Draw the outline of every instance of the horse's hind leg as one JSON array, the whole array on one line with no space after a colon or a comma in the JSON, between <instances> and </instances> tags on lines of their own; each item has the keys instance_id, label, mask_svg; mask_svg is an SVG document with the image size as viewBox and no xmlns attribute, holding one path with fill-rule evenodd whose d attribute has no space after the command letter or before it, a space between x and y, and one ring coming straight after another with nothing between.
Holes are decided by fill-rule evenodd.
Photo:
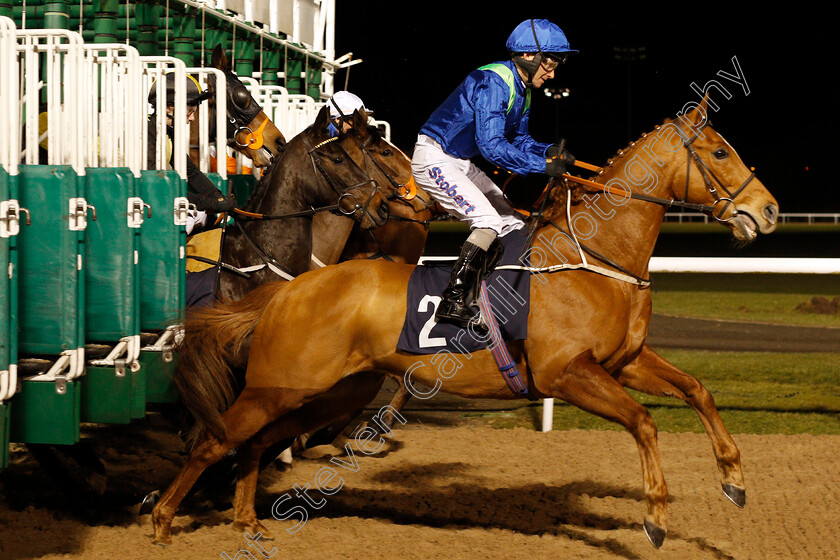
<instances>
[{"instance_id":1,"label":"horse's hind leg","mask_svg":"<svg viewBox=\"0 0 840 560\"><path fill-rule=\"evenodd\" d=\"M627 393L622 386L595 361L588 352L575 357L552 382L547 393L591 413L624 426L635 439L640 454L644 485L648 509L643 528L652 544L658 548L663 544L667 528L667 488L661 466L657 440L657 429L647 410Z\"/></svg>"},{"instance_id":2,"label":"horse's hind leg","mask_svg":"<svg viewBox=\"0 0 840 560\"><path fill-rule=\"evenodd\" d=\"M152 513L154 536L153 542L157 544L169 544L171 540L171 524L178 506L205 469L219 460L230 450L241 445L261 429L295 404L284 404L284 400L300 402L299 398L277 390L261 388L257 389L246 388L232 406L222 416L226 431L226 437L222 442L211 436L206 439L195 448L177 476L155 507Z\"/></svg>"},{"instance_id":3,"label":"horse's hind leg","mask_svg":"<svg viewBox=\"0 0 840 560\"><path fill-rule=\"evenodd\" d=\"M651 395L675 397L687 403L696 411L711 441L719 469L722 475L722 487L728 498L741 508L745 505L745 485L741 466L740 453L736 445L721 419L711 394L696 378L680 370L655 353L649 346L645 345L638 357L619 371L618 382L625 386Z\"/></svg>"},{"instance_id":4,"label":"horse's hind leg","mask_svg":"<svg viewBox=\"0 0 840 560\"><path fill-rule=\"evenodd\" d=\"M404 379L401 376L398 380L399 387L389 405L395 410L400 412L411 398L411 393L406 387ZM382 419L382 424L385 429L390 430L393 426L396 419L395 415L391 414ZM373 425L374 428L381 432L383 430L377 425Z\"/></svg>"},{"instance_id":5,"label":"horse's hind leg","mask_svg":"<svg viewBox=\"0 0 840 560\"><path fill-rule=\"evenodd\" d=\"M252 535L259 531L266 539L270 534L259 521L254 506L260 463L260 458L268 447L286 438L291 439L299 435L326 425L351 411L355 411L369 403L382 383L383 379L382 374L375 372L361 372L350 377L344 378L327 392L287 414L266 426L244 444L240 450L239 466L240 474L237 482L234 503L234 528L250 530Z\"/></svg>"},{"instance_id":6,"label":"horse's hind leg","mask_svg":"<svg viewBox=\"0 0 840 560\"><path fill-rule=\"evenodd\" d=\"M234 512L234 529L253 535L260 533L263 540L274 538L271 533L259 520L256 514L254 503L262 457L266 450L274 444L282 441L290 446L295 438L284 435L289 431L280 420L270 424L242 445L238 456L239 472L233 504Z\"/></svg>"}]
</instances>

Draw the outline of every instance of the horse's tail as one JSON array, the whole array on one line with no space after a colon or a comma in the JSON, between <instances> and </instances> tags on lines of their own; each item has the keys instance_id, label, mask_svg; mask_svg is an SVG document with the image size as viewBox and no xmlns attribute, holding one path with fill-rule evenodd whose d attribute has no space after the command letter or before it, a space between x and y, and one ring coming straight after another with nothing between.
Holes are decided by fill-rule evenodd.
<instances>
[{"instance_id":1,"label":"horse's tail","mask_svg":"<svg viewBox=\"0 0 840 560\"><path fill-rule=\"evenodd\" d=\"M232 405L238 393L231 366L243 366L247 361L250 338L269 302L281 283L262 285L240 300L215 304L209 307L190 310L184 324L184 335L177 348L178 362L172 377L183 403L194 419L194 423L186 438L189 449L210 435L221 441L227 436L221 414Z\"/></svg>"}]
</instances>

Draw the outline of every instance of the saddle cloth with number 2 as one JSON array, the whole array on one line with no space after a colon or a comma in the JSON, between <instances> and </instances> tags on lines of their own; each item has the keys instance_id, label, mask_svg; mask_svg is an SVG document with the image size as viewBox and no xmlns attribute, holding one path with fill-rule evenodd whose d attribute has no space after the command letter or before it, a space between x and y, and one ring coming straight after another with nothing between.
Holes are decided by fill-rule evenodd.
<instances>
[{"instance_id":1,"label":"saddle cloth with number 2","mask_svg":"<svg viewBox=\"0 0 840 560\"><path fill-rule=\"evenodd\" d=\"M447 286L452 267L451 263L441 264L418 265L412 273L408 286L406 315L396 349L415 354L433 354L445 349L453 353L463 353L486 349L491 343L490 338L447 323L438 323L433 319L443 291ZM523 265L520 261L527 235L527 228L521 228L499 239L505 249L498 268L485 280L490 303L504 340L523 340L527 338L527 322L529 311L529 297L530 273L522 270L497 270L500 265Z\"/></svg>"}]
</instances>

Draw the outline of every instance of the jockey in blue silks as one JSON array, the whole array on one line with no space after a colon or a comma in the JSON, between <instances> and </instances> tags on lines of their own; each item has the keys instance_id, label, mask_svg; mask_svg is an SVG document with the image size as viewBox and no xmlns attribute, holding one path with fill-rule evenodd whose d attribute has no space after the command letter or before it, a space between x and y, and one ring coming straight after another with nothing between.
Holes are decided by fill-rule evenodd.
<instances>
[{"instance_id":1,"label":"jockey in blue silks","mask_svg":"<svg viewBox=\"0 0 840 560\"><path fill-rule=\"evenodd\" d=\"M537 173L560 177L575 159L559 145L536 142L530 135L528 129L531 93L553 77L555 70L573 51L562 29L547 20L525 20L515 28L506 44L510 59L481 67L470 74L431 115L420 131L412 159L412 172L415 180L446 210L469 224L471 231L456 262L436 314L436 319L465 327L477 317L473 305L480 282L493 268L501 256L501 245L497 239L524 226L524 221L513 209L498 186L469 160L479 154L489 162L518 175Z\"/></svg>"}]
</instances>

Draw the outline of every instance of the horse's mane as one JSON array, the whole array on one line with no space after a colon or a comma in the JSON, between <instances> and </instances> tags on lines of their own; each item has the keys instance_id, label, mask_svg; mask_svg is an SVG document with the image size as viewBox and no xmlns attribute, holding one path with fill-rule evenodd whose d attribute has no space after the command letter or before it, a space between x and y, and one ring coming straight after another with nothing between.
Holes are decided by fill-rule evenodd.
<instances>
[{"instance_id":1,"label":"horse's mane","mask_svg":"<svg viewBox=\"0 0 840 560\"><path fill-rule=\"evenodd\" d=\"M587 194L587 190L575 182L563 179L554 186L549 193L550 200L544 215L546 220L555 220L565 215L566 197L571 192L571 205L576 206L583 201L583 195ZM643 141L649 136L650 132L644 132L635 140L630 142L623 148L617 150L615 154L607 160L606 165L591 180L598 183L605 183L604 175L608 169L615 166L629 153L633 152L638 144ZM665 119L662 124L655 126L654 131L658 131L663 125L673 122L673 119Z\"/></svg>"},{"instance_id":2,"label":"horse's mane","mask_svg":"<svg viewBox=\"0 0 840 560\"><path fill-rule=\"evenodd\" d=\"M272 158L269 164L261 175L257 183L244 204L242 209L246 211L253 211L258 203L262 198L270 183L271 183L270 178L279 162L285 154L285 152L280 157Z\"/></svg>"}]
</instances>

